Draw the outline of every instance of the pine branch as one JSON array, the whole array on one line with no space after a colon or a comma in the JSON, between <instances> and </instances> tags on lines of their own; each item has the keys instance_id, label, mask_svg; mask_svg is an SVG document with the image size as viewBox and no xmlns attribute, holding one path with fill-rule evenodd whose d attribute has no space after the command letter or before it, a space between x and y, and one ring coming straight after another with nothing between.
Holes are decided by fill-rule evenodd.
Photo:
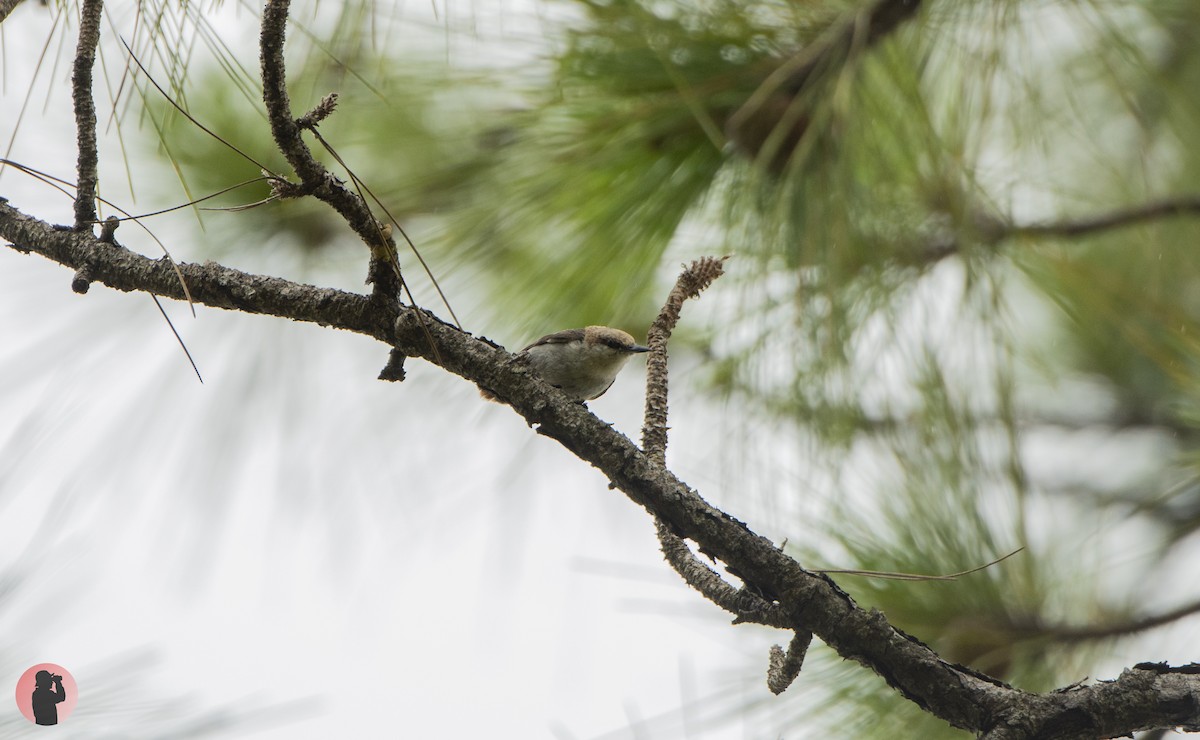
<instances>
[{"instance_id":1,"label":"pine branch","mask_svg":"<svg viewBox=\"0 0 1200 740\"><path fill-rule=\"evenodd\" d=\"M371 256L367 279L374 284L377 300L395 300L400 295L401 281L396 255L396 245L390 229L376 219L363 198L348 188L316 159L302 137L302 131L315 125L333 112L336 95L327 95L309 112L298 118L292 117L290 97L286 85L286 70L283 52L290 4L288 0L268 0L263 9L260 39L260 62L263 85L263 96L274 141L301 181L299 188L286 190L288 196L312 195L332 206L369 248Z\"/></svg>"},{"instance_id":2,"label":"pine branch","mask_svg":"<svg viewBox=\"0 0 1200 740\"><path fill-rule=\"evenodd\" d=\"M1090 216L1027 224L1010 223L991 215L979 214L975 221L976 236L983 245L992 246L1009 239L1027 238L1032 239L1046 238L1075 239L1164 219L1200 216L1200 195L1185 194L1116 209ZM961 252L964 246L956 235L948 235L932 242L922 252L919 258L923 263L933 263Z\"/></svg>"},{"instance_id":3,"label":"pine branch","mask_svg":"<svg viewBox=\"0 0 1200 740\"><path fill-rule=\"evenodd\" d=\"M1128 227L1153 220L1183 216L1200 216L1200 195L1184 195L1119 209L1089 217L1036 224L1012 226L1002 232L1007 237L1047 237L1074 238L1091 235L1105 230Z\"/></svg>"},{"instance_id":4,"label":"pine branch","mask_svg":"<svg viewBox=\"0 0 1200 740\"><path fill-rule=\"evenodd\" d=\"M75 270L87 269L89 280L123 291L137 291L177 300L188 300L183 287L186 283L196 303L213 307L316 323L369 335L385 341L390 335L390 323L386 320L372 325L369 302L365 296L293 282L284 279L247 273L211 262L202 264L180 263L176 266L168 259L151 259L87 232L77 232L67 227L50 225L20 211L0 197L0 235L17 251L35 253Z\"/></svg>"},{"instance_id":5,"label":"pine branch","mask_svg":"<svg viewBox=\"0 0 1200 740\"><path fill-rule=\"evenodd\" d=\"M2 23L23 0L0 0L0 23Z\"/></svg>"},{"instance_id":6,"label":"pine branch","mask_svg":"<svg viewBox=\"0 0 1200 740\"><path fill-rule=\"evenodd\" d=\"M771 71L751 96L735 111L726 124L726 134L738 149L754 159L764 155L772 171L780 172L808 127L811 103L804 98L822 79L842 68L855 55L872 47L892 34L920 10L923 0L877 0L863 8L848 13L828 28L820 38L802 48Z\"/></svg>"},{"instance_id":7,"label":"pine branch","mask_svg":"<svg viewBox=\"0 0 1200 740\"><path fill-rule=\"evenodd\" d=\"M96 117L94 101L92 96L93 70L100 31L100 19L103 7L102 0L82 0L79 36L72 74L72 96L75 114L78 154L77 172L78 184L74 209L76 230L90 230L97 219L95 202L98 180L98 150L96 132Z\"/></svg>"},{"instance_id":8,"label":"pine branch","mask_svg":"<svg viewBox=\"0 0 1200 740\"><path fill-rule=\"evenodd\" d=\"M1057 642L1066 643L1107 639L1145 632L1200 613L1200 600L1167 611L1119 623L1086 625L1077 626L1015 623L1006 629L1016 633L1023 638L1047 637Z\"/></svg>"},{"instance_id":9,"label":"pine branch","mask_svg":"<svg viewBox=\"0 0 1200 740\"><path fill-rule=\"evenodd\" d=\"M650 460L665 468L668 433L668 344L686 300L695 298L724 272L725 258L707 257L693 262L684 269L655 320L647 332L647 343L651 350L647 359L646 397L641 448ZM682 538L660 519L656 524L656 531L664 558L689 585L714 604L736 615L735 623L750 622L785 628L789 625L786 616L778 606L749 590L735 588L693 553Z\"/></svg>"}]
</instances>

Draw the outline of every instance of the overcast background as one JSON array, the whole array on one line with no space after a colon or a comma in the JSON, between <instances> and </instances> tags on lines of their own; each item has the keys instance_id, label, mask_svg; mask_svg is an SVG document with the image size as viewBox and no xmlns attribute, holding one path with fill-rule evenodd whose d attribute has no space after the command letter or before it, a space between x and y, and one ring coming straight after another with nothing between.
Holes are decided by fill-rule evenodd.
<instances>
[{"instance_id":1,"label":"overcast background","mask_svg":"<svg viewBox=\"0 0 1200 740\"><path fill-rule=\"evenodd\" d=\"M884 682L816 647L797 685L777 699L765 687L767 649L789 635L740 624L687 589L660 558L651 519L582 462L456 377L412 360L400 385L375 380L388 355L376 341L309 325L163 302L205 379L201 385L151 298L94 285L85 297L70 292L71 272L40 257L0 251L0 683L43 661L70 669L81 690L77 712L58 730L63 737L173 737L804 738L822 733L818 717L849 672L866 681L843 693L890 695ZM885 560L910 555L917 569L963 570L1014 547L1018 520L1030 551L961 589L998 582L996 601L1053 622L1098 623L1124 616L1129 602L1152 614L1192 598L1197 547L1185 537L1164 549L1158 521L1044 492L1047 488L1175 493L1159 475L1184 447L1176 435L1150 425L1113 429L1100 424L1121 400L1097 376L1038 378L1020 387L1054 423L1023 430L1018 453L1029 490L1015 497L1003 478L954 490L932 472L910 529L894 526L910 471L879 446L849 444L833 462L805 426L742 405L699 382L721 358L762 350L758 379L767 388L792 382L795 356L816 351L790 337L773 347L769 330L790 320L765 312L754 319L766 342L731 317L774 301L785 306L813 274L779 272L761 283L745 243L723 279L685 312L672 362L670 466L681 478L760 534L811 552L831 511L862 514L853 531L809 565L852 566L850 550L914 539ZM987 377L1012 369L996 359L1009 350L970 311L979 274L951 258L924 272L898 316L869 323L851 355L868 411L919 413L923 393L907 360L938 344L940 368L969 402L991 398ZM361 292L367 255L349 232L317 236L320 224L289 203L243 214L209 213L202 231L188 210L146 221L179 261L215 260L242 269ZM27 1L1 25L0 144L19 162L73 181L75 153L68 80L74 35L55 25L55 11ZM436 66L517 66L540 58L559 39L551 31L572 5L388 5L377 34ZM187 201L170 163L208 152L155 149L151 120L125 101L120 127L104 86L98 87L103 195L136 213ZM482 274L479 263L430 246L426 256L465 328L516 349L541 334L580 322L555 315L513 317L493 284L525 278ZM1091 664L1044 653L1074 680L1103 679L1140 660L1195 660L1196 619L1130 641L1102 645ZM246 142L266 129L251 96L203 82L216 68L199 41L186 77L198 117L229 121ZM643 291L665 298L680 261L729 251L721 229L697 219L679 234L653 270L623 273ZM1016 277L990 275L1010 302L1019 341L1057 347L1060 316ZM980 158L1008 188L1016 214L1036 220L1057 209L1039 194L1054 185L986 146ZM591 409L636 441L639 437L644 364L638 359ZM251 77L257 71L256 9L228 2L203 13ZM0 173L0 193L28 214L70 223L71 199L10 168ZM933 525L971 530L937 494L977 496L997 540L965 552ZM113 3L97 72L115 88L124 60L109 23L134 37L128 4ZM359 163L422 142L387 130L382 140L357 139ZM1052 12L1032 23L1058 43L1038 51L1068 55L1075 40ZM0 718L3 737L42 736L10 703ZM128 221L116 233L127 247L158 257L155 242ZM340 85L304 78L293 101L299 108ZM430 213L401 214L422 247L434 239ZM987 429L982 467L1004 468L1006 445ZM922 475L937 447L913 433L912 468ZM913 600L935 603L948 584L904 585ZM436 307L434 291L401 256L421 302ZM369 116L369 101L350 97L336 116ZM293 30L289 64L313 52ZM294 16L318 29L325 17L305 5ZM944 626L915 610L923 639ZM456 118L432 124L452 146ZM161 81L175 80L169 59L154 58ZM214 180L237 179L214 162Z\"/></svg>"}]
</instances>

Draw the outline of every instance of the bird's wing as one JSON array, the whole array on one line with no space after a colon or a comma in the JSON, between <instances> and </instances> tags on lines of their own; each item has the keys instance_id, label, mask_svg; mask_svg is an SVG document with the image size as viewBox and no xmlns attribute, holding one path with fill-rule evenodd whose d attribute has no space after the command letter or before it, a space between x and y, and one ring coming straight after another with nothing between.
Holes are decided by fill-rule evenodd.
<instances>
[{"instance_id":1,"label":"bird's wing","mask_svg":"<svg viewBox=\"0 0 1200 740\"><path fill-rule=\"evenodd\" d=\"M575 341L581 341L584 337L584 329L581 328L577 329L569 329L546 335L529 345L523 348L522 352L529 350L533 347L548 344L560 344Z\"/></svg>"}]
</instances>

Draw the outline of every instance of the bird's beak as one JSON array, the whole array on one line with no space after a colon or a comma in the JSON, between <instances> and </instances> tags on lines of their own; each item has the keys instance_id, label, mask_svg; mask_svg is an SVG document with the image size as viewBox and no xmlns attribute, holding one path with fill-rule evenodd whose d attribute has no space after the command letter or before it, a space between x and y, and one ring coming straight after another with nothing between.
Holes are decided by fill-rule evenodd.
<instances>
[{"instance_id":1,"label":"bird's beak","mask_svg":"<svg viewBox=\"0 0 1200 740\"><path fill-rule=\"evenodd\" d=\"M642 353L649 352L650 348L646 346L637 345L633 345L629 351L636 353Z\"/></svg>"}]
</instances>

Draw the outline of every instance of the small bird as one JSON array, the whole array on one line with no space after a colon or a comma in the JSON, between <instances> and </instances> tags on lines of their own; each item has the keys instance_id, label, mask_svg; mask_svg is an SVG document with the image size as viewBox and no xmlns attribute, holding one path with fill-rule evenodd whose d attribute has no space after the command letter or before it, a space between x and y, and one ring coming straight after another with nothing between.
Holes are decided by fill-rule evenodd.
<instances>
[{"instance_id":1,"label":"small bird","mask_svg":"<svg viewBox=\"0 0 1200 740\"><path fill-rule=\"evenodd\" d=\"M544 336L523 349L517 356L519 360L525 361L536 374L548 383L559 388L574 401L581 402L597 398L604 394L613 383L616 376L633 354L648 352L650 348L637 344L631 335L621 330L602 326L589 326L581 329L569 329ZM492 398L490 393L483 391L485 397Z\"/></svg>"},{"instance_id":2,"label":"small bird","mask_svg":"<svg viewBox=\"0 0 1200 740\"><path fill-rule=\"evenodd\" d=\"M650 347L638 345L630 334L620 330L602 326L589 326L582 329L570 329L544 336L522 350L533 370L547 382L561 389L575 401L591 400L602 396L614 382L616 376L633 354L648 352Z\"/></svg>"}]
</instances>

